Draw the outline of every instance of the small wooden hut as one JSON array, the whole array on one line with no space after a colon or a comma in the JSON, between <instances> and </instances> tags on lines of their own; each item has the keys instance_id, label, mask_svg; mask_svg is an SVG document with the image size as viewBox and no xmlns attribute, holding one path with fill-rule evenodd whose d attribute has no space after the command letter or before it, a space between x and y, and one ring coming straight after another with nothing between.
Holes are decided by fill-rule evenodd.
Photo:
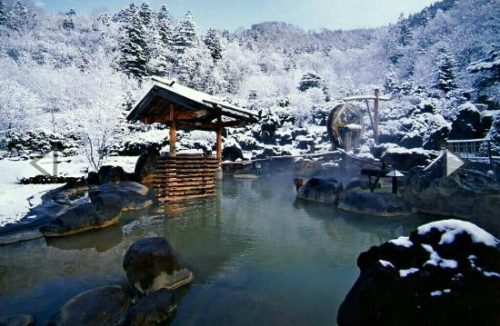
<instances>
[{"instance_id":1,"label":"small wooden hut","mask_svg":"<svg viewBox=\"0 0 500 326\"><path fill-rule=\"evenodd\" d=\"M170 151L167 156L159 158L154 178L153 185L158 199L163 202L171 202L209 197L215 195L216 191L215 183L217 172L221 169L222 149L222 134L225 127L237 127L260 120L257 114L230 104L208 94L186 87L182 86L175 82L159 78L153 78L155 84L130 113L126 120L133 121L140 121L146 124L161 123L166 124L170 129L169 137L170 145ZM216 133L216 156L212 157L204 155L184 155L176 153L177 130L202 130Z\"/></svg>"}]
</instances>

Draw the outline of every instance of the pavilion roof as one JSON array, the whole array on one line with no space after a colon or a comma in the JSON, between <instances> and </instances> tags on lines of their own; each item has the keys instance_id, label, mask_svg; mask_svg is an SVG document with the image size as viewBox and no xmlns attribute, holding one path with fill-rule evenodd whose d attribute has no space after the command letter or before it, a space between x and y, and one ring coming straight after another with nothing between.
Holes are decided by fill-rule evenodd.
<instances>
[{"instance_id":1,"label":"pavilion roof","mask_svg":"<svg viewBox=\"0 0 500 326\"><path fill-rule=\"evenodd\" d=\"M259 121L260 115L248 110L235 106L216 97L181 85L174 81L153 77L154 85L135 107L128 116L126 120L133 121L141 121L146 124L159 123L163 123L170 125L175 118L177 129L183 129L216 130L221 127L234 127L257 122Z\"/></svg>"}]
</instances>

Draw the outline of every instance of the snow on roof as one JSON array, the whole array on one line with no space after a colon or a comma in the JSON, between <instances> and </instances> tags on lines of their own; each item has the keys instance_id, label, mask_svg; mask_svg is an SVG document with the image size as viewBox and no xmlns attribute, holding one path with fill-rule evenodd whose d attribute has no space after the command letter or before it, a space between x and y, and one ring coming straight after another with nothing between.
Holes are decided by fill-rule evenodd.
<instances>
[{"instance_id":1,"label":"snow on roof","mask_svg":"<svg viewBox=\"0 0 500 326\"><path fill-rule=\"evenodd\" d=\"M433 228L445 233L442 234L439 245L452 243L455 239L455 236L459 234L465 233L469 234L475 243L481 243L487 246L494 247L498 246L499 240L489 233L477 226L469 222L453 219L445 220L433 222L418 227L417 231L420 236L430 232Z\"/></svg>"},{"instance_id":2,"label":"snow on roof","mask_svg":"<svg viewBox=\"0 0 500 326\"><path fill-rule=\"evenodd\" d=\"M202 105L212 107L215 103L215 105L219 105L227 108L233 110L250 115L256 115L255 112L238 107L218 97L184 86L178 83L174 80L168 80L163 78L157 77L152 77L153 81L155 81L155 85L165 89L168 89L175 93L190 99L197 102Z\"/></svg>"},{"instance_id":3,"label":"snow on roof","mask_svg":"<svg viewBox=\"0 0 500 326\"><path fill-rule=\"evenodd\" d=\"M157 77L152 77L152 79L155 83L153 84L162 88L167 89L175 93L199 103L201 105L207 106L205 100L212 101L223 101L216 97L196 90L182 85L178 83L174 80L168 80L163 78Z\"/></svg>"},{"instance_id":4,"label":"snow on roof","mask_svg":"<svg viewBox=\"0 0 500 326\"><path fill-rule=\"evenodd\" d=\"M226 119L229 117L236 121L255 122L259 120L260 115L251 111L233 105L217 97L179 84L174 80L169 80L157 77L151 77L154 83L152 88L143 97L126 118L133 121L140 120L145 117L154 117L147 123L164 122L158 117L158 112L154 113L149 112L150 109L154 109L159 97L177 106L180 110L197 111L201 112L201 116L194 116L189 120L203 120L210 116L220 116L223 122L232 121ZM159 108L167 110L166 105ZM212 113L203 113L208 111Z\"/></svg>"}]
</instances>

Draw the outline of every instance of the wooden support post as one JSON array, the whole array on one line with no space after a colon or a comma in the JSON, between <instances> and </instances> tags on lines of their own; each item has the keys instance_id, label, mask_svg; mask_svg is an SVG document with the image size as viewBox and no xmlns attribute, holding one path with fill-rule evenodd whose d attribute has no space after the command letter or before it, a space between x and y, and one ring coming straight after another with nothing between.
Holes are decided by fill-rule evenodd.
<instances>
[{"instance_id":1,"label":"wooden support post","mask_svg":"<svg viewBox=\"0 0 500 326\"><path fill-rule=\"evenodd\" d=\"M170 156L175 158L176 154L176 126L175 106L172 104L170 104L170 152Z\"/></svg>"},{"instance_id":2,"label":"wooden support post","mask_svg":"<svg viewBox=\"0 0 500 326\"><path fill-rule=\"evenodd\" d=\"M379 103L380 91L379 89L375 89L374 94L375 92L374 109L374 123L375 121L374 136L375 144L378 144L378 135L379 115Z\"/></svg>"},{"instance_id":3,"label":"wooden support post","mask_svg":"<svg viewBox=\"0 0 500 326\"><path fill-rule=\"evenodd\" d=\"M223 130L221 118L219 116L218 123L219 121L219 126L217 130L216 147L216 157L219 162L223 161L222 160L222 132Z\"/></svg>"}]
</instances>

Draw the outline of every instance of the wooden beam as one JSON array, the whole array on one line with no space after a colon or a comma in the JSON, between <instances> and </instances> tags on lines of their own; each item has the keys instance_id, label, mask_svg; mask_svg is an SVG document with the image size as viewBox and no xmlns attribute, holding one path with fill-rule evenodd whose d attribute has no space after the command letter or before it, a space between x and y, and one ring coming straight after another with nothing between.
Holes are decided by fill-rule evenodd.
<instances>
[{"instance_id":1,"label":"wooden beam","mask_svg":"<svg viewBox=\"0 0 500 326\"><path fill-rule=\"evenodd\" d=\"M219 126L217 130L216 145L216 157L219 162L223 161L222 160L222 133L223 129L222 124L222 119L219 115L218 120L218 122Z\"/></svg>"},{"instance_id":2,"label":"wooden beam","mask_svg":"<svg viewBox=\"0 0 500 326\"><path fill-rule=\"evenodd\" d=\"M368 101L369 100L365 100L365 102L369 116L372 127L375 133L375 127L376 129L374 118L371 111Z\"/></svg>"},{"instance_id":3,"label":"wooden beam","mask_svg":"<svg viewBox=\"0 0 500 326\"><path fill-rule=\"evenodd\" d=\"M374 90L375 97L374 104L374 120L375 124L374 133L375 144L379 145L378 144L378 135L379 115L379 103L380 95L380 91L378 88Z\"/></svg>"},{"instance_id":4,"label":"wooden beam","mask_svg":"<svg viewBox=\"0 0 500 326\"><path fill-rule=\"evenodd\" d=\"M171 123L170 130L170 156L175 158L176 154L176 125L175 106L172 104L170 104L170 119Z\"/></svg>"}]
</instances>

